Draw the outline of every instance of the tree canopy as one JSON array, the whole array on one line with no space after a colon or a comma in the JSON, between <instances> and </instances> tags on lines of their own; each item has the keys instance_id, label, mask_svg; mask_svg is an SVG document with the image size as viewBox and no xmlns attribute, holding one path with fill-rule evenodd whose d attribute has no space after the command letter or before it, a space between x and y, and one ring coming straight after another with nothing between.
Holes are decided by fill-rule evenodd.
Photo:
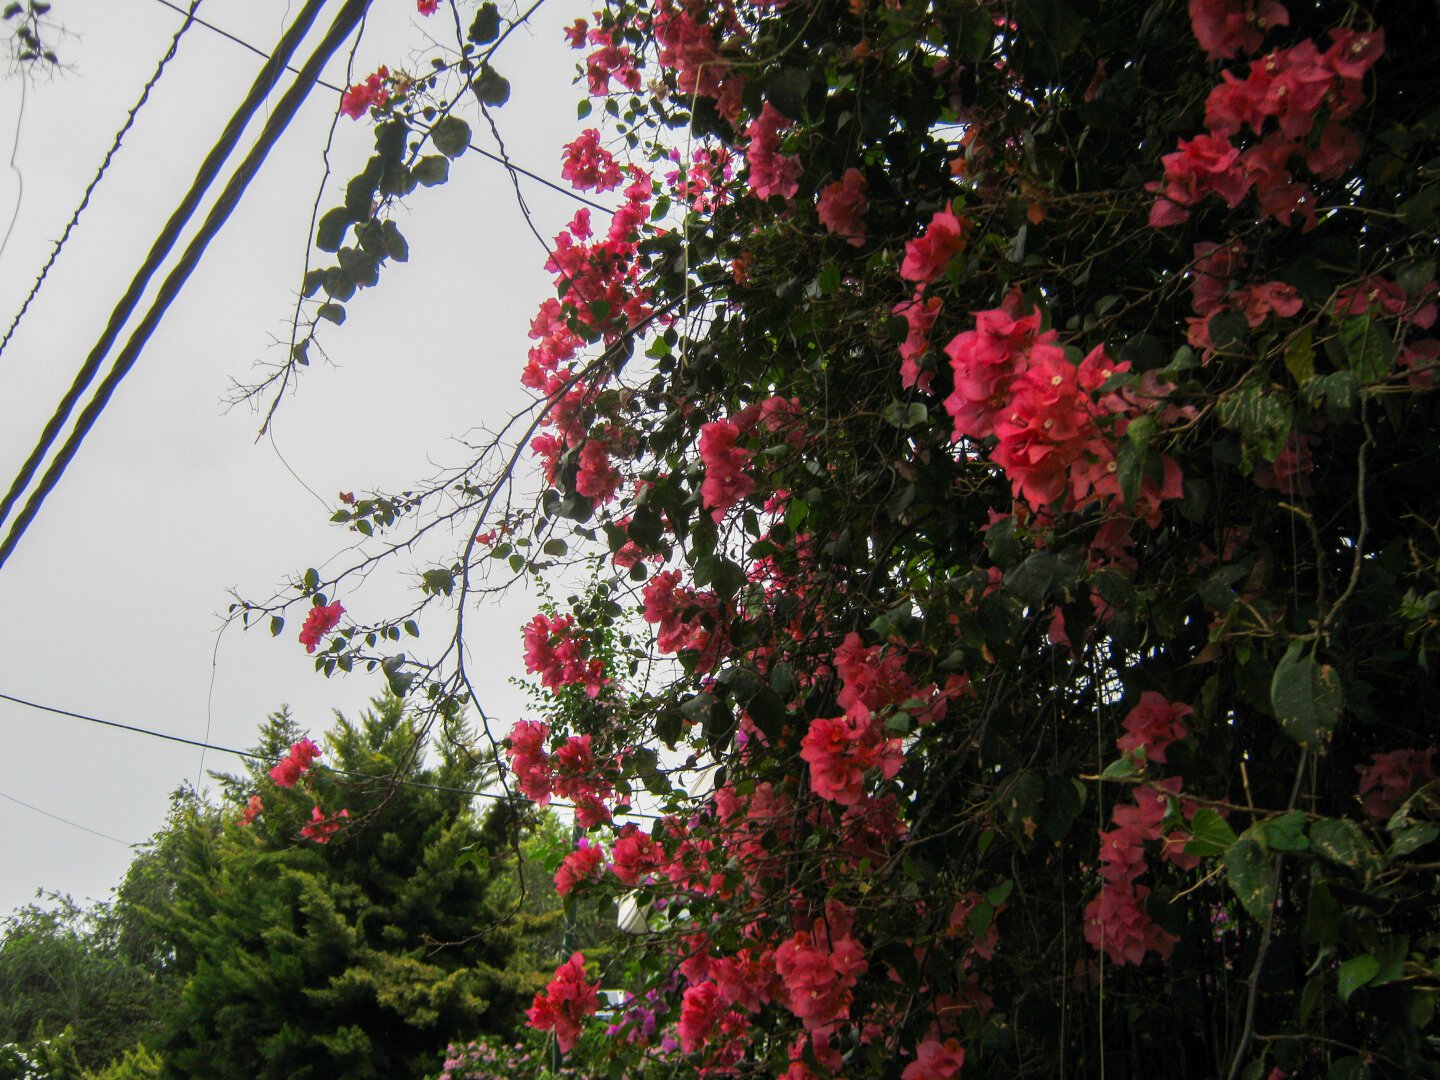
<instances>
[{"instance_id":1,"label":"tree canopy","mask_svg":"<svg viewBox=\"0 0 1440 1080\"><path fill-rule=\"evenodd\" d=\"M388 696L352 722L339 716L323 747L303 739L285 712L271 717L247 774L222 778L231 795L222 820L204 806L181 805L160 843L173 851L174 877L167 894L151 897L150 921L173 954L167 968L180 985L178 1004L166 1014L158 1041L167 1075L229 1077L420 1077L432 1072L455 1032L510 1031L517 1021L526 979L509 965L518 937L492 893L491 863L504 864L515 812L501 803L482 816L472 808L473 769L453 746L427 764L425 742L399 700ZM287 767L307 744L313 748L304 767L294 774Z\"/></svg>"}]
</instances>

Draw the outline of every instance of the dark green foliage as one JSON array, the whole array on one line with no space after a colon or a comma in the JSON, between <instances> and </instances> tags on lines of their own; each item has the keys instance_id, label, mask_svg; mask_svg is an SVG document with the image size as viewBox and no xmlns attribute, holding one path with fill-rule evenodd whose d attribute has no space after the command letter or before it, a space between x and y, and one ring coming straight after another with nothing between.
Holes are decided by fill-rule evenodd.
<instances>
[{"instance_id":1,"label":"dark green foliage","mask_svg":"<svg viewBox=\"0 0 1440 1080\"><path fill-rule=\"evenodd\" d=\"M436 765L423 764L424 740L393 697L379 702L355 724L340 718L327 743L325 757L295 789L277 789L257 763L248 776L221 779L236 803L261 791L265 811L247 827L228 821L217 831L183 815L167 838L178 867L172 892L153 908L153 922L174 950L170 963L184 990L159 1042L168 1075L223 1078L420 1077L457 1032L504 1032L516 1025L523 1004L519 978L507 969L517 942L481 868L503 864L513 823L501 804L482 819L470 806L471 767L448 754ZM329 814L348 808L348 821L324 846L297 835L310 816L313 798ZM297 733L286 715L279 713L265 729L259 753L279 757ZM463 857L474 850L487 852L482 864Z\"/></svg>"}]
</instances>

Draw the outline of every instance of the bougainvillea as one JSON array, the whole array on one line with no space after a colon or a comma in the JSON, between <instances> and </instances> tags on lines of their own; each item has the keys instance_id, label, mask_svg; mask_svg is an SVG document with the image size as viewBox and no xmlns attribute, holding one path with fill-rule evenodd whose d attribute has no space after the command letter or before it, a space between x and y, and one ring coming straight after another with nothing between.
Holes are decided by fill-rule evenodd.
<instances>
[{"instance_id":1,"label":"bougainvillea","mask_svg":"<svg viewBox=\"0 0 1440 1080\"><path fill-rule=\"evenodd\" d=\"M541 477L538 498L499 497L490 466L513 448L496 443L457 484L345 503L335 520L368 536L471 514L462 535L488 537L423 575L425 602L469 608L489 582L588 566L590 584L528 624L514 659L539 679L539 715L490 719L518 796L572 806L583 840L554 866L557 889L632 903L646 931L606 960L605 976L631 991L604 1046L615 1074L929 1077L1111 1074L1401 1076L1435 1074L1439 807L1433 762L1440 634L1440 501L1428 474L1436 449L1436 153L1440 116L1433 66L1440 16L1433 8L1323 0L1038 0L817 4L614 0L565 19L587 100L561 173L577 191L613 193L612 214L579 212L538 260L554 278L514 364L541 411L520 442ZM450 722L471 703L459 638L423 662L390 649L409 617L340 631L321 669L374 665ZM567 1051L598 1007L596 974L572 954L529 1013ZM484 4L470 36L472 80L441 104L502 102L490 63L505 20ZM382 111L376 151L430 128L409 99ZM302 578L297 596L324 596L350 572ZM437 121L437 149L460 145Z\"/></svg>"}]
</instances>

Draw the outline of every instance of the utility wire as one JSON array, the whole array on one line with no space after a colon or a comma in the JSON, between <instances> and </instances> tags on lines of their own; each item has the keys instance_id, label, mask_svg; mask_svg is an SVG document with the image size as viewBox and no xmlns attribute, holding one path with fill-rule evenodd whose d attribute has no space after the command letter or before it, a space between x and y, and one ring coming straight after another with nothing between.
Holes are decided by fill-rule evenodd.
<instances>
[{"instance_id":1,"label":"utility wire","mask_svg":"<svg viewBox=\"0 0 1440 1080\"><path fill-rule=\"evenodd\" d=\"M573 200L612 216L615 211L611 208L591 200L541 175L515 164L503 156L469 143L468 147L479 155ZM262 49L226 30L196 17L197 24L262 57L270 58ZM323 80L317 80L317 85L342 95L346 89ZM154 0L159 4L180 13L184 13L183 9L170 0ZM292 66L286 69L295 72Z\"/></svg>"},{"instance_id":2,"label":"utility wire","mask_svg":"<svg viewBox=\"0 0 1440 1080\"><path fill-rule=\"evenodd\" d=\"M280 759L190 738L68 710L0 692L0 700L47 713L179 744L227 754L263 764L278 762ZM392 783L407 787L456 794L497 801L511 801L509 796L486 791L400 779L393 776L369 774L322 766L333 774L353 779ZM657 816L630 810L626 816L652 818ZM553 801L550 805L565 809L574 809L573 805Z\"/></svg>"},{"instance_id":3,"label":"utility wire","mask_svg":"<svg viewBox=\"0 0 1440 1080\"><path fill-rule=\"evenodd\" d=\"M49 493L55 488L85 438L202 257L209 244L220 231L273 148L313 88L321 70L362 19L373 0L347 0L328 31L269 116L254 145L229 180L197 232L158 291L152 305L115 360L112 368L79 416L70 435L31 494L0 546L0 569L4 566ZM292 33L325 0L312 0L286 36ZM267 65L263 75L278 74L282 59ZM0 523L15 500L9 496L0 511ZM40 455L40 447L27 464L31 475ZM66 414L73 402L67 394Z\"/></svg>"},{"instance_id":4,"label":"utility wire","mask_svg":"<svg viewBox=\"0 0 1440 1080\"><path fill-rule=\"evenodd\" d=\"M133 845L129 842L120 839L48 811L3 792L0 792L0 797L30 810L64 824L129 848Z\"/></svg>"},{"instance_id":5,"label":"utility wire","mask_svg":"<svg viewBox=\"0 0 1440 1080\"><path fill-rule=\"evenodd\" d=\"M35 474L79 400L95 378L104 359L133 312L149 282L168 255L258 109L279 80L290 59L325 4L325 0L310 0L277 44L275 57L269 60L201 166L192 185L168 221L113 312L101 336L41 434L40 440L22 467L0 505L0 526L6 521ZM18 539L13 527L11 536Z\"/></svg>"},{"instance_id":6,"label":"utility wire","mask_svg":"<svg viewBox=\"0 0 1440 1080\"><path fill-rule=\"evenodd\" d=\"M120 148L122 141L132 126L138 113L147 101L170 61L175 55L181 38L195 21L194 14L204 0L193 0L185 21L173 36L170 45L150 79L145 85L138 101L130 110L125 121L103 159L97 172L85 190L79 204L53 248L31 289L0 341L0 356L5 349L45 281L49 272L89 203L91 196L103 178L113 158ZM16 137L18 143L19 134L18 123Z\"/></svg>"}]
</instances>

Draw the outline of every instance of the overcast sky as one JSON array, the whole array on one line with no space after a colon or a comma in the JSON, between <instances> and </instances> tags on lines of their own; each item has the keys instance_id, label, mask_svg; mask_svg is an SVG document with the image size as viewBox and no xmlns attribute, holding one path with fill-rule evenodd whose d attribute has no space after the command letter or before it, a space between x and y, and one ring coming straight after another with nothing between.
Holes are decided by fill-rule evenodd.
<instances>
[{"instance_id":1,"label":"overcast sky","mask_svg":"<svg viewBox=\"0 0 1440 1080\"><path fill-rule=\"evenodd\" d=\"M381 688L370 675L324 681L296 640L297 618L277 641L264 629L219 631L232 587L262 597L291 575L340 553L349 539L305 486L333 505L338 491L393 490L466 458L455 438L502 421L527 400L519 384L529 318L550 287L542 250L523 222L505 172L472 153L455 162L447 186L418 190L396 217L410 244L411 263L386 269L379 288L355 298L347 322L324 337L335 366L313 365L280 412L275 441L304 485L257 434L254 414L222 405L231 379L244 380L285 334L336 94L314 92L0 575L0 693L228 746L250 746L260 720L284 703L318 735L335 707L352 711ZM0 476L8 483L262 61L199 25L190 30L0 364ZM126 868L129 849L161 825L171 790L198 777L200 751L0 703L0 914L30 900L38 888L103 899ZM19 199L15 228L0 258L0 331L10 320L182 18L155 0L55 0L54 13L70 33L57 43L67 71L29 83L13 75L0 82L0 162L15 144L15 171L0 170L0 233ZM552 0L496 56L514 91L497 117L514 160L558 179L560 146L576 132L572 57L560 29L585 10ZM471 644L486 682L487 707L507 729L522 701L507 679L523 672L518 628L534 607L523 595L480 623ZM439 35L453 22L417 17L412 0L376 0L355 61L358 76L382 64L413 69L431 31ZM199 15L268 51L297 1L205 0ZM361 621L391 613L415 581L389 573L340 598ZM329 206L371 151L370 123L341 120ZM523 187L542 234L554 235L576 204L530 182ZM340 4L335 0L298 56L305 57ZM236 759L208 753L205 768L235 769ZM67 818L111 839L51 819L12 800ZM344 83L343 55L326 77Z\"/></svg>"}]
</instances>

